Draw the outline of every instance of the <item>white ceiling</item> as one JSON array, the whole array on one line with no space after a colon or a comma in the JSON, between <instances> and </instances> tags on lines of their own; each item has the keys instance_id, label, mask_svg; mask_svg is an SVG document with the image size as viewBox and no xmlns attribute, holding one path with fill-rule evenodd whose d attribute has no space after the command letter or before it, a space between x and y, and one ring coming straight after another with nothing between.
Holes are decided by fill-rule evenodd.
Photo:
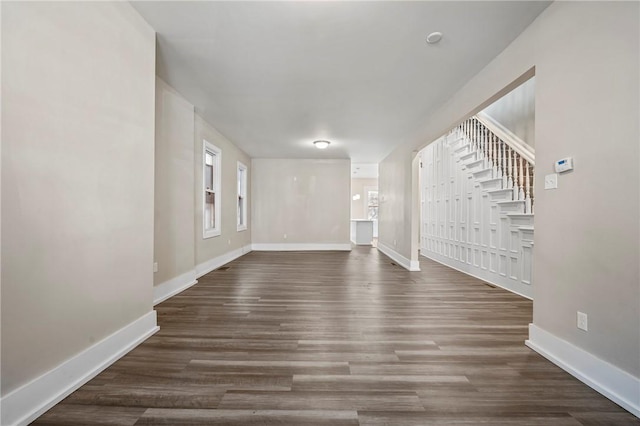
<instances>
[{"instance_id":1,"label":"white ceiling","mask_svg":"<svg viewBox=\"0 0 640 426\"><path fill-rule=\"evenodd\" d=\"M378 179L378 163L357 163L351 162L351 168L352 178L373 178Z\"/></svg>"},{"instance_id":2,"label":"white ceiling","mask_svg":"<svg viewBox=\"0 0 640 426\"><path fill-rule=\"evenodd\" d=\"M351 158L353 162L378 163L400 143L417 142L418 129L433 111L517 37L549 3L537 1L349 2L306 1L302 2L275 2L143 1L132 4L158 33L158 74L187 98L204 118L252 157L291 158ZM444 38L438 45L430 46L425 43L426 34L435 31L444 32ZM323 151L315 149L311 142L317 139L331 140L331 146Z\"/></svg>"}]
</instances>

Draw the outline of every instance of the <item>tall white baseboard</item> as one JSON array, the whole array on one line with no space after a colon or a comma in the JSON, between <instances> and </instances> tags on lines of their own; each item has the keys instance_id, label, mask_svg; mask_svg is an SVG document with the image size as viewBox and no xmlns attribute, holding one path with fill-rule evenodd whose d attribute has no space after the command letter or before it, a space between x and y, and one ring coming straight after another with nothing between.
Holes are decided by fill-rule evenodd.
<instances>
[{"instance_id":1,"label":"tall white baseboard","mask_svg":"<svg viewBox=\"0 0 640 426\"><path fill-rule=\"evenodd\" d=\"M151 311L138 319L39 377L4 396L0 402L2 415L0 422L3 426L27 425L70 394L159 330L156 319L156 311Z\"/></svg>"},{"instance_id":2,"label":"tall white baseboard","mask_svg":"<svg viewBox=\"0 0 640 426\"><path fill-rule=\"evenodd\" d=\"M322 243L316 244L311 243L307 244L299 243L287 243L267 244L262 243L258 244L252 244L252 249L255 251L351 251L351 243L339 244L326 244Z\"/></svg>"},{"instance_id":3,"label":"tall white baseboard","mask_svg":"<svg viewBox=\"0 0 640 426\"><path fill-rule=\"evenodd\" d=\"M154 300L153 302L154 306L194 285L197 283L196 276L196 270L194 269L164 282L158 285L154 286L153 292Z\"/></svg>"},{"instance_id":4,"label":"tall white baseboard","mask_svg":"<svg viewBox=\"0 0 640 426\"><path fill-rule=\"evenodd\" d=\"M468 275L496 286L526 298L532 300L532 290L531 285L526 285L506 277L501 277L495 274L491 274L486 271L482 274L478 273L483 271L479 268L472 267L464 262L451 262L452 259L425 250L421 250L421 255L429 259Z\"/></svg>"},{"instance_id":5,"label":"tall white baseboard","mask_svg":"<svg viewBox=\"0 0 640 426\"><path fill-rule=\"evenodd\" d=\"M196 277L197 279L204 275L234 260L253 250L251 245L247 245L240 248L226 253L217 257L197 265L195 269Z\"/></svg>"},{"instance_id":6,"label":"tall white baseboard","mask_svg":"<svg viewBox=\"0 0 640 426\"><path fill-rule=\"evenodd\" d=\"M640 418L640 379L564 340L557 337L531 323L529 329L529 339L524 343L529 347L595 390L627 410L636 416Z\"/></svg>"},{"instance_id":7,"label":"tall white baseboard","mask_svg":"<svg viewBox=\"0 0 640 426\"><path fill-rule=\"evenodd\" d=\"M377 246L378 250L393 260L398 264L408 270L413 272L416 271L420 271L419 261L413 261L405 257L396 251L385 245L379 242L378 242Z\"/></svg>"}]
</instances>

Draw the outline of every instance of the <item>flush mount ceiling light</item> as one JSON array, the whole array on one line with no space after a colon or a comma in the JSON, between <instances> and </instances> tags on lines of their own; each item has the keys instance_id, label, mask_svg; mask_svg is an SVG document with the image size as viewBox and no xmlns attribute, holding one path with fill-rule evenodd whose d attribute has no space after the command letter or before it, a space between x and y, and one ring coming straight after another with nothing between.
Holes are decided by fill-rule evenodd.
<instances>
[{"instance_id":1,"label":"flush mount ceiling light","mask_svg":"<svg viewBox=\"0 0 640 426\"><path fill-rule=\"evenodd\" d=\"M443 35L441 32L431 32L426 38L426 42L429 44L435 44L439 42L442 39Z\"/></svg>"},{"instance_id":2,"label":"flush mount ceiling light","mask_svg":"<svg viewBox=\"0 0 640 426\"><path fill-rule=\"evenodd\" d=\"M330 144L330 142L325 140L317 140L312 143L319 149L326 149Z\"/></svg>"}]
</instances>

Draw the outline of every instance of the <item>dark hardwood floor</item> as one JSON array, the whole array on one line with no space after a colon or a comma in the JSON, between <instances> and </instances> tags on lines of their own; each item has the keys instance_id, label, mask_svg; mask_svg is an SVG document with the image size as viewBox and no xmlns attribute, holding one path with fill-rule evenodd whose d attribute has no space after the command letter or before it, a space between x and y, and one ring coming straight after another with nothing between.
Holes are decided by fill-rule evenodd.
<instances>
[{"instance_id":1,"label":"dark hardwood floor","mask_svg":"<svg viewBox=\"0 0 640 426\"><path fill-rule=\"evenodd\" d=\"M36 425L294 425L298 426L317 425L639 425L639 420L523 345L532 315L532 302L423 258L421 272L409 273L372 248L358 248L351 252L253 252L201 278L197 285L157 306L160 331L38 419Z\"/></svg>"}]
</instances>

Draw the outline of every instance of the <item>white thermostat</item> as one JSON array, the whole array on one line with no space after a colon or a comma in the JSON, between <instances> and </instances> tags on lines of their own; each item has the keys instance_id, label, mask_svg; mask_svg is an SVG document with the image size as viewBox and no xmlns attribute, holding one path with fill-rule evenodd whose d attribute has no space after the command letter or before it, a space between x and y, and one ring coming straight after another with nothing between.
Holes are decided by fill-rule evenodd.
<instances>
[{"instance_id":1,"label":"white thermostat","mask_svg":"<svg viewBox=\"0 0 640 426\"><path fill-rule=\"evenodd\" d=\"M556 173L562 173L568 171L573 170L573 161L572 157L568 157L556 161L555 164L555 169Z\"/></svg>"}]
</instances>

